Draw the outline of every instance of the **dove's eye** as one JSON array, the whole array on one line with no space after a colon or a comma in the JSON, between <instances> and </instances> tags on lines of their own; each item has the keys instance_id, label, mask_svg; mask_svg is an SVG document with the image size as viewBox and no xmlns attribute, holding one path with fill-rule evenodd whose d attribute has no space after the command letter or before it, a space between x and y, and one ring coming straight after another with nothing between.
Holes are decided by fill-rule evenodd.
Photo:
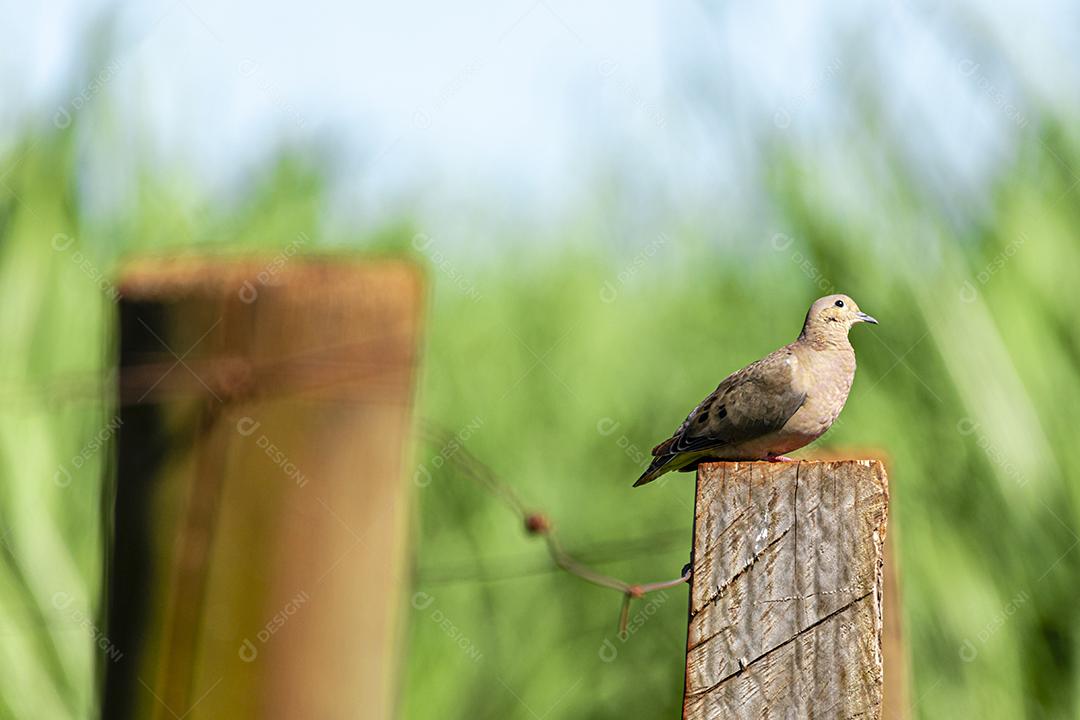
<instances>
[{"instance_id":1,"label":"dove's eye","mask_svg":"<svg viewBox=\"0 0 1080 720\"><path fill-rule=\"evenodd\" d=\"M836 301L835 302L835 306L841 308L845 305L843 301L842 300L838 300Z\"/></svg>"}]
</instances>

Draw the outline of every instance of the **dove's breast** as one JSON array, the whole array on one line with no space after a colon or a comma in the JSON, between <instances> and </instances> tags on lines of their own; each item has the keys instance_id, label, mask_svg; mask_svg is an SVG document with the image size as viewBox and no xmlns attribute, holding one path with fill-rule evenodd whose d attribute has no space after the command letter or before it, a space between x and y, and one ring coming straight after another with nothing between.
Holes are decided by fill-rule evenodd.
<instances>
[{"instance_id":1,"label":"dove's breast","mask_svg":"<svg viewBox=\"0 0 1080 720\"><path fill-rule=\"evenodd\" d=\"M786 434L808 438L802 444L810 442L826 432L839 415L845 404L851 388L856 368L854 351L849 347L813 351L800 358L800 367L806 398L799 410L789 419L782 431Z\"/></svg>"},{"instance_id":2,"label":"dove's breast","mask_svg":"<svg viewBox=\"0 0 1080 720\"><path fill-rule=\"evenodd\" d=\"M842 349L814 350L801 353L796 351L798 356L793 383L798 391L805 393L804 402L781 429L761 437L748 440L726 449L722 457L732 459L764 459L771 455L781 455L797 450L812 442L826 432L836 419L845 403L853 381L855 369L855 358L850 346L846 352Z\"/></svg>"}]
</instances>

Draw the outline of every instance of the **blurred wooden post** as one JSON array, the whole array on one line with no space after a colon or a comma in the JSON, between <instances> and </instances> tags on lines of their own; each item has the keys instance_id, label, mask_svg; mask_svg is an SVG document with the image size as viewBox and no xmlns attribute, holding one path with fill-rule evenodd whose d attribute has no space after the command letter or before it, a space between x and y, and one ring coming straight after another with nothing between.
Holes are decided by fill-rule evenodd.
<instances>
[{"instance_id":1,"label":"blurred wooden post","mask_svg":"<svg viewBox=\"0 0 1080 720\"><path fill-rule=\"evenodd\" d=\"M882 575L888 495L884 466L877 461L801 462L784 463L713 463L700 466L698 477L684 711L684 719L741 718L792 720L817 717L880 717L883 679L882 656Z\"/></svg>"},{"instance_id":2,"label":"blurred wooden post","mask_svg":"<svg viewBox=\"0 0 1080 720\"><path fill-rule=\"evenodd\" d=\"M394 714L399 618L405 575L404 542L408 491L404 472L422 291L417 271L407 263L301 259L285 253L260 260L200 259L155 260L134 265L122 276L119 339L121 422L118 438L117 488L110 498L113 527L107 576L107 633L121 657L104 660L104 718L389 718Z\"/></svg>"},{"instance_id":3,"label":"blurred wooden post","mask_svg":"<svg viewBox=\"0 0 1080 720\"><path fill-rule=\"evenodd\" d=\"M909 689L908 666L909 661L902 623L902 595L896 548L897 544L897 524L894 517L886 539L884 576L883 651L884 680L883 693L883 720L907 720L912 714Z\"/></svg>"}]
</instances>

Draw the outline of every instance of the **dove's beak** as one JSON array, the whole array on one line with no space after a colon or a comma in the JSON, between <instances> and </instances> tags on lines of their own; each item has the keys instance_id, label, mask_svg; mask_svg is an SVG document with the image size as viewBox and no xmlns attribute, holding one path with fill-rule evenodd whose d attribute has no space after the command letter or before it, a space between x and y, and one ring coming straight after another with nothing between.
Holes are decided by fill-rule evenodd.
<instances>
[{"instance_id":1,"label":"dove's beak","mask_svg":"<svg viewBox=\"0 0 1080 720\"><path fill-rule=\"evenodd\" d=\"M862 312L858 312L857 317L859 321L874 324L879 324L877 320L873 317L866 313Z\"/></svg>"}]
</instances>

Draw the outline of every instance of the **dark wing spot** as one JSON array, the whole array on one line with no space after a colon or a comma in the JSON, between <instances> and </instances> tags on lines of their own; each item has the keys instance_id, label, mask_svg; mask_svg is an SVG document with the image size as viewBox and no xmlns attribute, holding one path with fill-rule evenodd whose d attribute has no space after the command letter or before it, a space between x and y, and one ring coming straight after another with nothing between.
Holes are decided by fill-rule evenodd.
<instances>
[{"instance_id":1,"label":"dark wing spot","mask_svg":"<svg viewBox=\"0 0 1080 720\"><path fill-rule=\"evenodd\" d=\"M716 408L715 413L716 417L721 420L727 417L727 411L725 406L721 405Z\"/></svg>"},{"instance_id":2,"label":"dark wing spot","mask_svg":"<svg viewBox=\"0 0 1080 720\"><path fill-rule=\"evenodd\" d=\"M699 424L703 424L707 421L708 413L706 410L705 412L701 412L695 417L695 421Z\"/></svg>"}]
</instances>

